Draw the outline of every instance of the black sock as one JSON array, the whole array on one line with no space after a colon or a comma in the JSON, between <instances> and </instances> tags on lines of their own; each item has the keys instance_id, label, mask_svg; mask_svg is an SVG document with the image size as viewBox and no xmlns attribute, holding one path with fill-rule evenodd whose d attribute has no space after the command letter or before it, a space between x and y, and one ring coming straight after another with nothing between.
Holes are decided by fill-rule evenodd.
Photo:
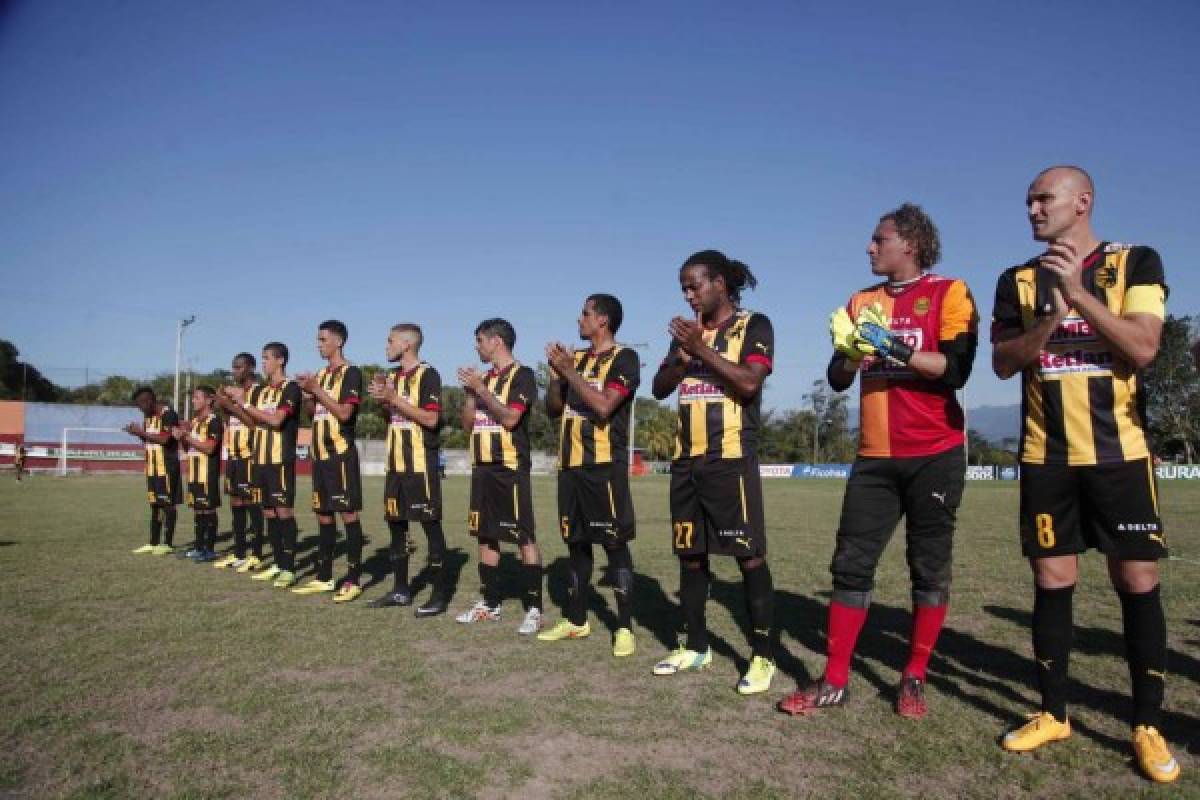
<instances>
[{"instance_id":1,"label":"black sock","mask_svg":"<svg viewBox=\"0 0 1200 800\"><path fill-rule=\"evenodd\" d=\"M219 525L217 512L212 512L207 517L207 532L205 544L205 549L209 552L215 553Z\"/></svg>"},{"instance_id":2,"label":"black sock","mask_svg":"<svg viewBox=\"0 0 1200 800\"><path fill-rule=\"evenodd\" d=\"M1157 727L1161 726L1161 708L1163 700L1167 655L1166 624L1160 596L1160 586L1149 591L1138 594L1119 592L1121 604L1127 658L1131 677L1133 701L1133 726L1144 725Z\"/></svg>"},{"instance_id":3,"label":"black sock","mask_svg":"<svg viewBox=\"0 0 1200 800\"><path fill-rule=\"evenodd\" d=\"M237 558L241 559L246 557L246 538L247 510L245 506L234 506L232 509L232 523L234 539L234 551Z\"/></svg>"},{"instance_id":4,"label":"black sock","mask_svg":"<svg viewBox=\"0 0 1200 800\"><path fill-rule=\"evenodd\" d=\"M619 547L608 551L608 562L614 586L613 590L617 608L618 626L632 630L631 612L633 593L633 566L631 553L627 544L622 543Z\"/></svg>"},{"instance_id":5,"label":"black sock","mask_svg":"<svg viewBox=\"0 0 1200 800\"><path fill-rule=\"evenodd\" d=\"M357 584L360 578L364 537L361 522L357 520L345 523L347 544L347 581Z\"/></svg>"},{"instance_id":6,"label":"black sock","mask_svg":"<svg viewBox=\"0 0 1200 800\"><path fill-rule=\"evenodd\" d=\"M527 610L535 608L541 611L543 600L542 592L543 586L543 568L541 564L523 565L522 571L524 578L523 607Z\"/></svg>"},{"instance_id":7,"label":"black sock","mask_svg":"<svg viewBox=\"0 0 1200 800\"><path fill-rule=\"evenodd\" d=\"M445 558L446 546L443 528L440 521L435 520L422 523L428 546L428 558L429 580L432 587L432 595L439 598L443 597L445 590Z\"/></svg>"},{"instance_id":8,"label":"black sock","mask_svg":"<svg viewBox=\"0 0 1200 800\"><path fill-rule=\"evenodd\" d=\"M488 565L481 561L478 566L480 582L480 592L483 602L490 608L497 608L500 604L498 581L498 566Z\"/></svg>"},{"instance_id":9,"label":"black sock","mask_svg":"<svg viewBox=\"0 0 1200 800\"><path fill-rule=\"evenodd\" d=\"M194 541L190 549L200 551L204 549L204 543L206 535L206 523L203 515L195 514L193 522L194 536Z\"/></svg>"},{"instance_id":10,"label":"black sock","mask_svg":"<svg viewBox=\"0 0 1200 800\"><path fill-rule=\"evenodd\" d=\"M388 520L388 525L390 536L390 555L394 576L394 592L410 592L408 581L409 563L408 532L409 526L407 521L401 520Z\"/></svg>"},{"instance_id":11,"label":"black sock","mask_svg":"<svg viewBox=\"0 0 1200 800\"><path fill-rule=\"evenodd\" d=\"M161 510L157 507L151 507L150 538L150 544L157 546L160 542L161 538L162 520Z\"/></svg>"},{"instance_id":12,"label":"black sock","mask_svg":"<svg viewBox=\"0 0 1200 800\"><path fill-rule=\"evenodd\" d=\"M250 521L250 530L253 536L253 553L260 561L264 556L264 517L261 505L253 505L248 507L248 513Z\"/></svg>"},{"instance_id":13,"label":"black sock","mask_svg":"<svg viewBox=\"0 0 1200 800\"><path fill-rule=\"evenodd\" d=\"M287 566L282 568L289 572L295 571L295 562L298 534L298 524L294 517L279 520L283 544L283 551L286 557Z\"/></svg>"},{"instance_id":14,"label":"black sock","mask_svg":"<svg viewBox=\"0 0 1200 800\"><path fill-rule=\"evenodd\" d=\"M705 615L705 607L708 595L710 578L707 562L688 562L680 559L680 599L683 611L686 633L686 648L701 653L708 649L708 640Z\"/></svg>"},{"instance_id":15,"label":"black sock","mask_svg":"<svg viewBox=\"0 0 1200 800\"><path fill-rule=\"evenodd\" d=\"M772 578L768 565L765 561L755 567L747 567L741 564L744 583L745 601L751 627L751 639L753 655L769 659L773 658L772 638L774 602L774 594Z\"/></svg>"},{"instance_id":16,"label":"black sock","mask_svg":"<svg viewBox=\"0 0 1200 800\"><path fill-rule=\"evenodd\" d=\"M1066 696L1068 680L1068 664L1073 638L1072 599L1074 586L1055 589L1036 588L1033 616L1033 645L1037 667L1038 683L1042 698L1042 710L1050 713L1059 721L1066 721Z\"/></svg>"},{"instance_id":17,"label":"black sock","mask_svg":"<svg viewBox=\"0 0 1200 800\"><path fill-rule=\"evenodd\" d=\"M331 521L327 523L318 522L318 549L316 571L316 579L322 581L332 581L332 574L334 555L336 547L337 530L335 522Z\"/></svg>"},{"instance_id":18,"label":"black sock","mask_svg":"<svg viewBox=\"0 0 1200 800\"><path fill-rule=\"evenodd\" d=\"M592 546L590 542L568 544L571 579L570 593L567 614L569 620L573 625L582 626L588 617L586 611L591 578L594 563Z\"/></svg>"},{"instance_id":19,"label":"black sock","mask_svg":"<svg viewBox=\"0 0 1200 800\"><path fill-rule=\"evenodd\" d=\"M177 511L175 507L169 506L164 509L163 538L164 543L169 546L173 546L173 539L177 518Z\"/></svg>"},{"instance_id":20,"label":"black sock","mask_svg":"<svg viewBox=\"0 0 1200 800\"><path fill-rule=\"evenodd\" d=\"M276 566L282 569L284 560L281 527L282 520L277 517L272 516L266 518L267 537L271 546L273 559Z\"/></svg>"}]
</instances>

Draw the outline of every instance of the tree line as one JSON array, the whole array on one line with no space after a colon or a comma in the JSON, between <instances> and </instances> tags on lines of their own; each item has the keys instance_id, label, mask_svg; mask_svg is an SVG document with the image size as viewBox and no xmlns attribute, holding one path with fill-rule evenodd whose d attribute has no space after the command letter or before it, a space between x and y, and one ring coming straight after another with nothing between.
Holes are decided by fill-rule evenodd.
<instances>
[{"instance_id":1,"label":"tree line","mask_svg":"<svg viewBox=\"0 0 1200 800\"><path fill-rule=\"evenodd\" d=\"M1193 463L1200 448L1200 379L1189 352L1199 318L1167 316L1158 357L1144 372L1146 412L1153 451L1161 457ZM852 392L836 393L822 380L814 381L800 409L765 410L762 415L759 442L759 458L766 463L847 463L853 461L858 439L849 417L848 401ZM0 338L0 399L104 405L130 405L132 392L138 385L149 384L160 398L170 399L174 391L174 375L166 372L144 382L116 374L79 387L60 387L48 379L34 366L21 361L16 345ZM677 422L675 408L647 397L637 397L635 443L647 460L669 460L672 455ZM459 421L465 394L459 386L443 386L442 445L447 448L466 448L468 438ZM971 464L1014 464L1014 450L987 440L971 429L968 433L968 455ZM551 452L558 447L558 426L537 403L530 415L529 430L532 448ZM367 395L357 420L358 437L378 440L386 436L387 418L379 404ZM189 374L190 384L220 386L231 381L227 369ZM386 366L363 363L364 386ZM540 387L544 390L548 382L548 366L539 363L536 371ZM978 367L986 368L986 350L982 347Z\"/></svg>"}]
</instances>

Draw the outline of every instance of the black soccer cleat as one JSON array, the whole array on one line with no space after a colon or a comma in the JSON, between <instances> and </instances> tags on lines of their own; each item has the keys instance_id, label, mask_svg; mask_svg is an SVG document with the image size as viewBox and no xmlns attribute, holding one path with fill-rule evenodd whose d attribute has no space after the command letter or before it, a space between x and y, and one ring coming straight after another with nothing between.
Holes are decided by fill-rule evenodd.
<instances>
[{"instance_id":1,"label":"black soccer cleat","mask_svg":"<svg viewBox=\"0 0 1200 800\"><path fill-rule=\"evenodd\" d=\"M448 604L446 600L435 595L431 597L427 603L416 608L414 613L417 618L422 618L434 616L445 613L448 609Z\"/></svg>"},{"instance_id":2,"label":"black soccer cleat","mask_svg":"<svg viewBox=\"0 0 1200 800\"><path fill-rule=\"evenodd\" d=\"M368 603L368 607L373 608L382 608L402 606L408 606L412 604L413 600L411 594L407 591L392 591Z\"/></svg>"}]
</instances>

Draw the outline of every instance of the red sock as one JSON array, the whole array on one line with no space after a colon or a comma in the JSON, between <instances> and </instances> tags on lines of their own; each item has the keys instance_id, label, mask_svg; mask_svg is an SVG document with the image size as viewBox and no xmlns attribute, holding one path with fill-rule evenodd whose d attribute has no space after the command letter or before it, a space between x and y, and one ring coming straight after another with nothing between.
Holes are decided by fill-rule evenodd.
<instances>
[{"instance_id":1,"label":"red sock","mask_svg":"<svg viewBox=\"0 0 1200 800\"><path fill-rule=\"evenodd\" d=\"M910 658L903 675L915 677L925 681L927 666L947 614L948 605L944 604L939 606L918 606L914 608Z\"/></svg>"},{"instance_id":2,"label":"red sock","mask_svg":"<svg viewBox=\"0 0 1200 800\"><path fill-rule=\"evenodd\" d=\"M828 618L827 661L824 678L829 683L839 688L847 686L850 664L859 634L866 620L868 609L844 605L835 601L830 603Z\"/></svg>"}]
</instances>

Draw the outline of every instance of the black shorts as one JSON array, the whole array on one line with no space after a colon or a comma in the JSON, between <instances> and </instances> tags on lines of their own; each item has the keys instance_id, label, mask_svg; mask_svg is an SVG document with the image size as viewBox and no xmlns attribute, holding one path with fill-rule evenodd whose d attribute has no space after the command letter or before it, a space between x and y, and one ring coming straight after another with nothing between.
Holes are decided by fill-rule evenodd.
<instances>
[{"instance_id":1,"label":"black shorts","mask_svg":"<svg viewBox=\"0 0 1200 800\"><path fill-rule=\"evenodd\" d=\"M1108 465L1082 466L1021 464L1019 523L1023 555L1033 558L1077 554L1093 548L1122 560L1157 560L1167 556L1164 532L1158 510L1156 479L1150 459Z\"/></svg>"},{"instance_id":2,"label":"black shorts","mask_svg":"<svg viewBox=\"0 0 1200 800\"><path fill-rule=\"evenodd\" d=\"M356 512L362 509L362 493L361 476L358 453L356 447L350 447L344 454L321 460L314 460L312 464L312 510L319 513Z\"/></svg>"},{"instance_id":3,"label":"black shorts","mask_svg":"<svg viewBox=\"0 0 1200 800\"><path fill-rule=\"evenodd\" d=\"M147 476L147 494L149 505L156 507L165 507L179 505L182 501L182 484L179 470L168 469L165 476Z\"/></svg>"},{"instance_id":4,"label":"black shorts","mask_svg":"<svg viewBox=\"0 0 1200 800\"><path fill-rule=\"evenodd\" d=\"M187 505L195 511L208 511L218 509L221 505L221 495L219 483L203 483L193 482L188 484L187 495Z\"/></svg>"},{"instance_id":5,"label":"black shorts","mask_svg":"<svg viewBox=\"0 0 1200 800\"><path fill-rule=\"evenodd\" d=\"M951 583L952 549L957 510L963 494L966 463L963 448L956 447L939 455L899 458L858 458L847 482L830 570L837 591L871 592L879 560L901 517L906 519L906 555L913 588L918 591L945 592Z\"/></svg>"},{"instance_id":6,"label":"black shorts","mask_svg":"<svg viewBox=\"0 0 1200 800\"><path fill-rule=\"evenodd\" d=\"M671 465L670 501L673 551L678 556L708 554L746 558L766 556L767 547L760 473L756 456L730 459L699 457L675 460Z\"/></svg>"},{"instance_id":7,"label":"black shorts","mask_svg":"<svg viewBox=\"0 0 1200 800\"><path fill-rule=\"evenodd\" d=\"M513 470L498 464L476 465L472 471L468 525L468 532L474 537L524 545L536 542L530 476L528 469Z\"/></svg>"},{"instance_id":8,"label":"black shorts","mask_svg":"<svg viewBox=\"0 0 1200 800\"><path fill-rule=\"evenodd\" d=\"M237 499L250 503L258 503L258 493L252 479L252 464L250 459L234 458L228 458L224 466L224 492L232 499Z\"/></svg>"},{"instance_id":9,"label":"black shorts","mask_svg":"<svg viewBox=\"0 0 1200 800\"><path fill-rule=\"evenodd\" d=\"M558 504L561 534L567 543L587 542L613 546L635 538L636 524L628 477L628 469L624 464L568 468L560 471L558 481Z\"/></svg>"},{"instance_id":10,"label":"black shorts","mask_svg":"<svg viewBox=\"0 0 1200 800\"><path fill-rule=\"evenodd\" d=\"M259 501L264 508L290 508L294 507L295 487L295 461L282 464L254 464L252 471L255 487L258 491Z\"/></svg>"},{"instance_id":11,"label":"black shorts","mask_svg":"<svg viewBox=\"0 0 1200 800\"><path fill-rule=\"evenodd\" d=\"M442 506L440 477L437 472L409 473L389 471L386 477L384 498L385 506L385 516L386 520L433 521L442 519Z\"/></svg>"}]
</instances>

